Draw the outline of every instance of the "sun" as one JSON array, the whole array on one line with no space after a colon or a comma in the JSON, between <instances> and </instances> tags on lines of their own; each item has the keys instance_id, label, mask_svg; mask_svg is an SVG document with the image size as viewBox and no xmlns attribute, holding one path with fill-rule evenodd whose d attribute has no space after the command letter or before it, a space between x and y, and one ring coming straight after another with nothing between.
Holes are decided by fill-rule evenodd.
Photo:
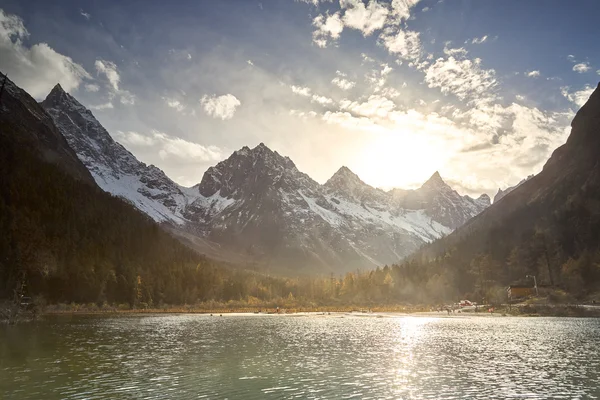
<instances>
[{"instance_id":1,"label":"sun","mask_svg":"<svg viewBox=\"0 0 600 400\"><path fill-rule=\"evenodd\" d=\"M426 132L416 132L398 129L372 132L373 139L357 154L356 172L364 181L376 187L387 189L396 187L401 188L413 188L418 187L428 179L434 172L443 168L450 156L450 151L444 148L444 144L438 139Z\"/></svg>"}]
</instances>

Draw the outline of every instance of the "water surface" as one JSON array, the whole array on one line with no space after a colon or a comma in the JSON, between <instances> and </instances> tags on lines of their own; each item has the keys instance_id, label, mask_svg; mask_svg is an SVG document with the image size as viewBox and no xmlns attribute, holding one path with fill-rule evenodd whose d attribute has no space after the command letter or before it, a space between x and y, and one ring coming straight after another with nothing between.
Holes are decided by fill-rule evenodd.
<instances>
[{"instance_id":1,"label":"water surface","mask_svg":"<svg viewBox=\"0 0 600 400\"><path fill-rule=\"evenodd\" d=\"M360 399L551 399L586 399L600 397L600 319L458 317L442 318L408 317L375 318L352 316L253 316L156 315L152 316L85 317L57 317L14 327L0 326L0 398L5 399L301 399L355 398Z\"/></svg>"}]
</instances>

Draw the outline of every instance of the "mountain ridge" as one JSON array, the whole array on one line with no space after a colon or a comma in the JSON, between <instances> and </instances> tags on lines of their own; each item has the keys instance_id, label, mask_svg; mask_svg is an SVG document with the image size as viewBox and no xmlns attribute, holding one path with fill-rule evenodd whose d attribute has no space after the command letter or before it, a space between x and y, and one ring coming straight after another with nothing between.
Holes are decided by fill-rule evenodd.
<instances>
[{"instance_id":1,"label":"mountain ridge","mask_svg":"<svg viewBox=\"0 0 600 400\"><path fill-rule=\"evenodd\" d=\"M390 264L418 249L423 244L446 235L489 206L489 198L483 196L478 199L462 196L445 183L437 171L420 189L383 191L367 184L344 165L325 184L320 184L298 169L291 159L272 150L262 143L253 148L245 146L234 152L226 159L207 169L199 183L188 189L178 185L158 168L144 164L111 137L88 109L57 85L41 104L102 189L125 199L158 222L172 225L183 236L195 235L205 245L201 250L219 248L219 252L245 254L252 260L279 268L283 265L291 265L294 270L315 269L351 270Z\"/></svg>"}]
</instances>

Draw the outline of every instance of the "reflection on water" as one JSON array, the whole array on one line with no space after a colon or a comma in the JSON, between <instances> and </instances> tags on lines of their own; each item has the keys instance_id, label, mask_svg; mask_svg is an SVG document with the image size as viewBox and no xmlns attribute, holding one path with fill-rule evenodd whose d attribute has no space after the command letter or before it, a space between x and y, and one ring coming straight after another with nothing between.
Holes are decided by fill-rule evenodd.
<instances>
[{"instance_id":1,"label":"reflection on water","mask_svg":"<svg viewBox=\"0 0 600 400\"><path fill-rule=\"evenodd\" d=\"M217 399L310 398L495 399L597 398L600 394L600 319L518 318L437 318L403 317L381 318L352 317L236 316L213 317L197 315L160 316L55 318L39 323L0 328L0 398L5 399Z\"/></svg>"}]
</instances>

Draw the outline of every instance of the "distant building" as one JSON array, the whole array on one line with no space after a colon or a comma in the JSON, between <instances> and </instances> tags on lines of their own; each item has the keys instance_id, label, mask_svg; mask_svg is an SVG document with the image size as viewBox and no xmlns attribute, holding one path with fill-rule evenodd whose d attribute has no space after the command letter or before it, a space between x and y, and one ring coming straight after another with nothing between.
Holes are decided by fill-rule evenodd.
<instances>
[{"instance_id":1,"label":"distant building","mask_svg":"<svg viewBox=\"0 0 600 400\"><path fill-rule=\"evenodd\" d=\"M525 285L510 285L507 290L509 298L514 299L528 297L534 294L534 287L529 286Z\"/></svg>"}]
</instances>

